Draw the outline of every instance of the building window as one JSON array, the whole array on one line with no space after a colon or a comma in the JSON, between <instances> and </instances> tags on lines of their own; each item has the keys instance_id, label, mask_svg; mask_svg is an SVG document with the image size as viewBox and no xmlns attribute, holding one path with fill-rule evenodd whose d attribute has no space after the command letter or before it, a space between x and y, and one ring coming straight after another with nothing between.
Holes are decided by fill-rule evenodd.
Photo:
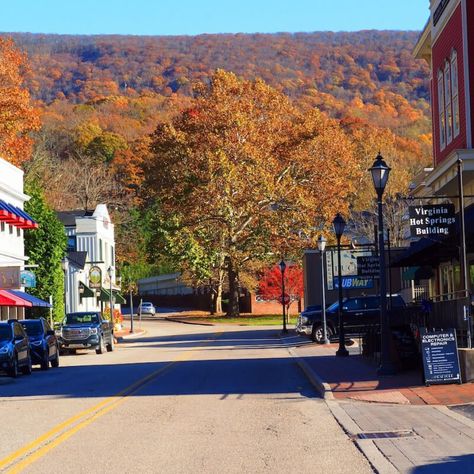
<instances>
[{"instance_id":1,"label":"building window","mask_svg":"<svg viewBox=\"0 0 474 474\"><path fill-rule=\"evenodd\" d=\"M103 252L102 241L103 240L99 239L99 261L102 262L103 260Z\"/></svg>"},{"instance_id":2,"label":"building window","mask_svg":"<svg viewBox=\"0 0 474 474\"><path fill-rule=\"evenodd\" d=\"M17 228L17 237L21 237L21 229L19 228Z\"/></svg>"},{"instance_id":3,"label":"building window","mask_svg":"<svg viewBox=\"0 0 474 474\"><path fill-rule=\"evenodd\" d=\"M451 96L451 73L450 62L446 61L444 73L445 101L445 109L446 131L446 140L448 145L452 140L453 135L452 132L452 119Z\"/></svg>"},{"instance_id":4,"label":"building window","mask_svg":"<svg viewBox=\"0 0 474 474\"><path fill-rule=\"evenodd\" d=\"M68 236L67 241L67 250L70 251L76 251L76 236L74 235L72 236Z\"/></svg>"},{"instance_id":5,"label":"building window","mask_svg":"<svg viewBox=\"0 0 474 474\"><path fill-rule=\"evenodd\" d=\"M13 226L11 225L9 225L9 234L13 234Z\"/></svg>"},{"instance_id":6,"label":"building window","mask_svg":"<svg viewBox=\"0 0 474 474\"><path fill-rule=\"evenodd\" d=\"M1 222L1 232L4 232L5 230L5 222Z\"/></svg>"},{"instance_id":7,"label":"building window","mask_svg":"<svg viewBox=\"0 0 474 474\"><path fill-rule=\"evenodd\" d=\"M440 69L438 72L438 95L439 123L440 145L441 150L445 149L446 143L446 137L445 133L446 133L445 123L444 92L443 78L443 74Z\"/></svg>"},{"instance_id":8,"label":"building window","mask_svg":"<svg viewBox=\"0 0 474 474\"><path fill-rule=\"evenodd\" d=\"M457 52L454 50L452 51L450 64L451 68L451 84L452 102L453 124L453 133L454 137L458 136L460 132L460 126L459 105L458 82L458 75Z\"/></svg>"},{"instance_id":9,"label":"building window","mask_svg":"<svg viewBox=\"0 0 474 474\"><path fill-rule=\"evenodd\" d=\"M115 266L115 261L114 246L111 246L110 250L111 252L111 265L114 266Z\"/></svg>"}]
</instances>

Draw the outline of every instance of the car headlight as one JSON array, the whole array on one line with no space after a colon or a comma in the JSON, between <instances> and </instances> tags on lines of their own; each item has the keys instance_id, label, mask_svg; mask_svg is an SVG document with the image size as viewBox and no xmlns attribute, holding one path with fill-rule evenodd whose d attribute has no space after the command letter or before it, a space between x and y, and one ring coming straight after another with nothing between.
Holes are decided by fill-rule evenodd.
<instances>
[{"instance_id":1,"label":"car headlight","mask_svg":"<svg viewBox=\"0 0 474 474\"><path fill-rule=\"evenodd\" d=\"M90 334L93 334L94 335L98 333L98 332L97 328L90 328Z\"/></svg>"},{"instance_id":2,"label":"car headlight","mask_svg":"<svg viewBox=\"0 0 474 474\"><path fill-rule=\"evenodd\" d=\"M42 341L35 341L31 343L33 344L31 345L38 346L42 345Z\"/></svg>"},{"instance_id":3,"label":"car headlight","mask_svg":"<svg viewBox=\"0 0 474 474\"><path fill-rule=\"evenodd\" d=\"M8 346L2 346L4 347L0 347L0 353L8 353L9 349Z\"/></svg>"},{"instance_id":4,"label":"car headlight","mask_svg":"<svg viewBox=\"0 0 474 474\"><path fill-rule=\"evenodd\" d=\"M308 322L308 318L305 316L300 316L300 319L302 324L306 324Z\"/></svg>"}]
</instances>

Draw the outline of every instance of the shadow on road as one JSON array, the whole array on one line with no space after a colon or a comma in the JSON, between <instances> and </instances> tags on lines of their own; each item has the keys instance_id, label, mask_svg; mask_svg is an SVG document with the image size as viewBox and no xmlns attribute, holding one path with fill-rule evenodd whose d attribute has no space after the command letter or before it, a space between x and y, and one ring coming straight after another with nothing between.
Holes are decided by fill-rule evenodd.
<instances>
[{"instance_id":1,"label":"shadow on road","mask_svg":"<svg viewBox=\"0 0 474 474\"><path fill-rule=\"evenodd\" d=\"M197 394L218 395L223 399L230 395L263 394L284 394L286 398L299 395L307 397L317 397L315 391L292 358L283 356L266 356L266 352L253 359L253 353L250 357L226 358L225 353L209 360L199 359L199 352L190 360L173 360L161 362L140 362L94 365L86 365L88 359L84 357L84 365L62 367L44 372L39 371L31 377L22 376L16 380L0 377L0 394L3 402L9 398L26 397L80 398L113 396L128 386L154 373L156 377L133 396L152 396L193 395ZM233 331L220 334L217 340L209 333L136 338L127 344L126 349L132 351L134 347L145 346L152 351L157 351L161 348L176 347L178 356L182 348L185 359L189 349L224 350L226 345L228 350L240 349L259 349L282 348L287 343L281 343L276 330L253 330L247 331ZM177 358L175 353L170 359ZM107 355L97 357L104 357L106 363Z\"/></svg>"}]
</instances>

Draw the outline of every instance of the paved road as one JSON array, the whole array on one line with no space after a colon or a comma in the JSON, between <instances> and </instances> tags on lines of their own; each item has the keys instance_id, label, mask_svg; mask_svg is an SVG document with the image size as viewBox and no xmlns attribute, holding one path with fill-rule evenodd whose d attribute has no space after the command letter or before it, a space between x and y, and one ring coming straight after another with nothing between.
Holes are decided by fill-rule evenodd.
<instances>
[{"instance_id":1,"label":"paved road","mask_svg":"<svg viewBox=\"0 0 474 474\"><path fill-rule=\"evenodd\" d=\"M91 352L61 358L61 368L42 372L38 370L30 377L21 377L15 381L0 376L0 416L3 428L0 432L0 469L10 472L48 473L61 471L67 473L111 472L184 473L301 473L312 472L363 473L372 472L368 462L344 433L331 414L326 404L319 398L281 342L275 329L258 330L231 326L219 328L187 325L159 320L142 322L148 331L147 335L120 345L114 353L99 356Z\"/></svg>"}]
</instances>

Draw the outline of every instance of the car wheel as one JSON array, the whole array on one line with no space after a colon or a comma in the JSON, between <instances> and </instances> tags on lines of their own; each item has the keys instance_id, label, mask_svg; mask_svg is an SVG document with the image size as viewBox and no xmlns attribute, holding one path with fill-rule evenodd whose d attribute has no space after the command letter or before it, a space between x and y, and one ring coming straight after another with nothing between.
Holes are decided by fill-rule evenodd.
<instances>
[{"instance_id":1,"label":"car wheel","mask_svg":"<svg viewBox=\"0 0 474 474\"><path fill-rule=\"evenodd\" d=\"M51 365L54 369L55 368L59 367L59 350L57 350L56 353L55 357L52 361L51 359Z\"/></svg>"},{"instance_id":2,"label":"car wheel","mask_svg":"<svg viewBox=\"0 0 474 474\"><path fill-rule=\"evenodd\" d=\"M109 344L107 344L107 352L113 352L114 350L114 337L112 333Z\"/></svg>"},{"instance_id":3,"label":"car wheel","mask_svg":"<svg viewBox=\"0 0 474 474\"><path fill-rule=\"evenodd\" d=\"M11 366L8 370L7 372L8 376L9 376L13 378L17 378L18 376L18 363L16 355L14 355Z\"/></svg>"},{"instance_id":4,"label":"car wheel","mask_svg":"<svg viewBox=\"0 0 474 474\"><path fill-rule=\"evenodd\" d=\"M103 354L106 350L105 346L104 348L104 343L102 335L99 340L99 344L96 349L96 354Z\"/></svg>"},{"instance_id":5,"label":"car wheel","mask_svg":"<svg viewBox=\"0 0 474 474\"><path fill-rule=\"evenodd\" d=\"M31 356L29 356L28 359L27 365L23 366L21 370L23 375L31 375L32 373L32 365Z\"/></svg>"},{"instance_id":6,"label":"car wheel","mask_svg":"<svg viewBox=\"0 0 474 474\"><path fill-rule=\"evenodd\" d=\"M313 341L319 344L323 344L324 342L324 333L323 326L322 324L318 324L313 326L311 336L312 341ZM329 326L326 327L327 335L328 339L332 336L332 332Z\"/></svg>"},{"instance_id":7,"label":"car wheel","mask_svg":"<svg viewBox=\"0 0 474 474\"><path fill-rule=\"evenodd\" d=\"M49 358L47 350L44 355L43 359L41 362L41 370L48 370L49 368Z\"/></svg>"}]
</instances>

